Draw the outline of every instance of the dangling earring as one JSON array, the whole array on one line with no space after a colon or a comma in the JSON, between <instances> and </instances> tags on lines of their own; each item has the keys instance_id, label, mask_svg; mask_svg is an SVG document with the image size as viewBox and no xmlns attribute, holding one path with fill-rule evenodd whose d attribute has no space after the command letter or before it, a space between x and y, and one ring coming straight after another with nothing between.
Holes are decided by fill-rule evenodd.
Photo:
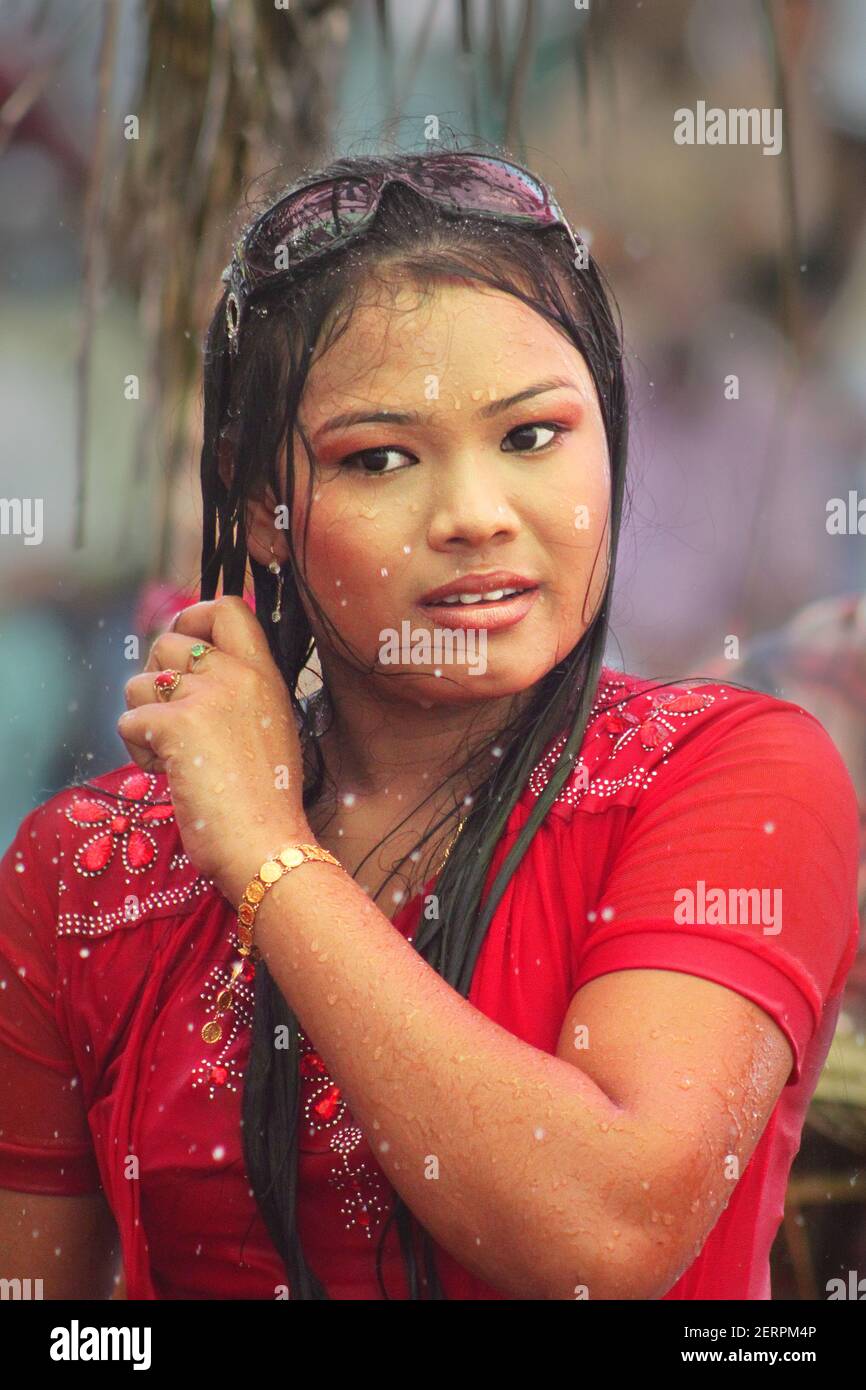
<instances>
[{"instance_id":1,"label":"dangling earring","mask_svg":"<svg viewBox=\"0 0 866 1390\"><path fill-rule=\"evenodd\" d=\"M275 557L269 563L268 568L270 573L277 576L277 591L276 604L271 616L272 621L279 624L282 614L282 601L283 579L282 569ZM273 545L270 545L271 553L274 554Z\"/></svg>"}]
</instances>

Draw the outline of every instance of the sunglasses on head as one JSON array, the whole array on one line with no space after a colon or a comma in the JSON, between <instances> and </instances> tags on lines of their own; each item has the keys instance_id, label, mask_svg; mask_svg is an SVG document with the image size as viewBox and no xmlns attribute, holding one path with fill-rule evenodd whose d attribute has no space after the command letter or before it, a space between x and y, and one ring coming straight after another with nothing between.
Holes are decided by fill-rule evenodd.
<instances>
[{"instance_id":1,"label":"sunglasses on head","mask_svg":"<svg viewBox=\"0 0 866 1390\"><path fill-rule=\"evenodd\" d=\"M384 190L393 183L402 183L456 215L467 212L480 217L541 226L561 225L567 232L579 264L587 252L578 242L559 205L543 183L522 167L494 157L446 152L435 156L419 156L417 168L396 175L388 173L359 177L346 176L316 181L292 192L256 220L237 243L231 262L221 276L229 286L225 312L230 350L235 355L250 299L256 291L279 279L299 264L349 242L373 222Z\"/></svg>"}]
</instances>

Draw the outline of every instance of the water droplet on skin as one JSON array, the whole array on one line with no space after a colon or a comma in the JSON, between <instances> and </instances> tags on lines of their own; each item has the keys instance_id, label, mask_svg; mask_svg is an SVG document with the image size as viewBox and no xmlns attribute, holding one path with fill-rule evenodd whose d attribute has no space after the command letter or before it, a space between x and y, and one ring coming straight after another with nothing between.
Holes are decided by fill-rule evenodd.
<instances>
[{"instance_id":1,"label":"water droplet on skin","mask_svg":"<svg viewBox=\"0 0 866 1390\"><path fill-rule=\"evenodd\" d=\"M678 1084L681 1089L689 1089L693 1083L693 1078L689 1077L684 1077L679 1080Z\"/></svg>"},{"instance_id":2,"label":"water droplet on skin","mask_svg":"<svg viewBox=\"0 0 866 1390\"><path fill-rule=\"evenodd\" d=\"M335 994L330 994L326 996L327 1000L327 1003L332 1006L338 1001L338 996Z\"/></svg>"}]
</instances>

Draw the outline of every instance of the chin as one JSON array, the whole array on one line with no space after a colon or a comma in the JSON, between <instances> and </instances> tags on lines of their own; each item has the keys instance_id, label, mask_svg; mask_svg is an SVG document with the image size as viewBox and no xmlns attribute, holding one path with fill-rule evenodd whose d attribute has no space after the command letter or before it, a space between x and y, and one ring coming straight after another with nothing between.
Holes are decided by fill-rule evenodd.
<instances>
[{"instance_id":1,"label":"chin","mask_svg":"<svg viewBox=\"0 0 866 1390\"><path fill-rule=\"evenodd\" d=\"M533 685L544 676L550 667L546 665L540 666L537 671L529 669L525 661L492 661L488 660L486 669L473 675L465 668L458 669L442 667L442 677L436 677L430 672L420 672L415 668L393 668L398 674L383 672L377 684L391 695L426 708L443 705L465 705L507 697L520 693Z\"/></svg>"}]
</instances>

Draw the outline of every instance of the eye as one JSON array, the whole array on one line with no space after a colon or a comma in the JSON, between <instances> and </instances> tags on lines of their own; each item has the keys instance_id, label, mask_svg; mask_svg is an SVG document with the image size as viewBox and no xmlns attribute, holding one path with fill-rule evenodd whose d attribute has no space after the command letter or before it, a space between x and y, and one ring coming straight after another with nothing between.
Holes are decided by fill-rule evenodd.
<instances>
[{"instance_id":1,"label":"eye","mask_svg":"<svg viewBox=\"0 0 866 1390\"><path fill-rule=\"evenodd\" d=\"M414 457L395 446L380 446L349 455L340 462L340 468L373 476L400 471L412 463L393 467L388 465L388 459L408 458L414 461ZM367 468L368 462L374 465Z\"/></svg>"},{"instance_id":2,"label":"eye","mask_svg":"<svg viewBox=\"0 0 866 1390\"><path fill-rule=\"evenodd\" d=\"M549 421L530 422L517 426L506 436L506 440L512 439L517 441L510 450L502 446L504 452L539 453L551 445L558 436L566 433L566 427ZM536 447L532 447L531 437L528 441L527 437L539 432L549 435Z\"/></svg>"}]
</instances>

